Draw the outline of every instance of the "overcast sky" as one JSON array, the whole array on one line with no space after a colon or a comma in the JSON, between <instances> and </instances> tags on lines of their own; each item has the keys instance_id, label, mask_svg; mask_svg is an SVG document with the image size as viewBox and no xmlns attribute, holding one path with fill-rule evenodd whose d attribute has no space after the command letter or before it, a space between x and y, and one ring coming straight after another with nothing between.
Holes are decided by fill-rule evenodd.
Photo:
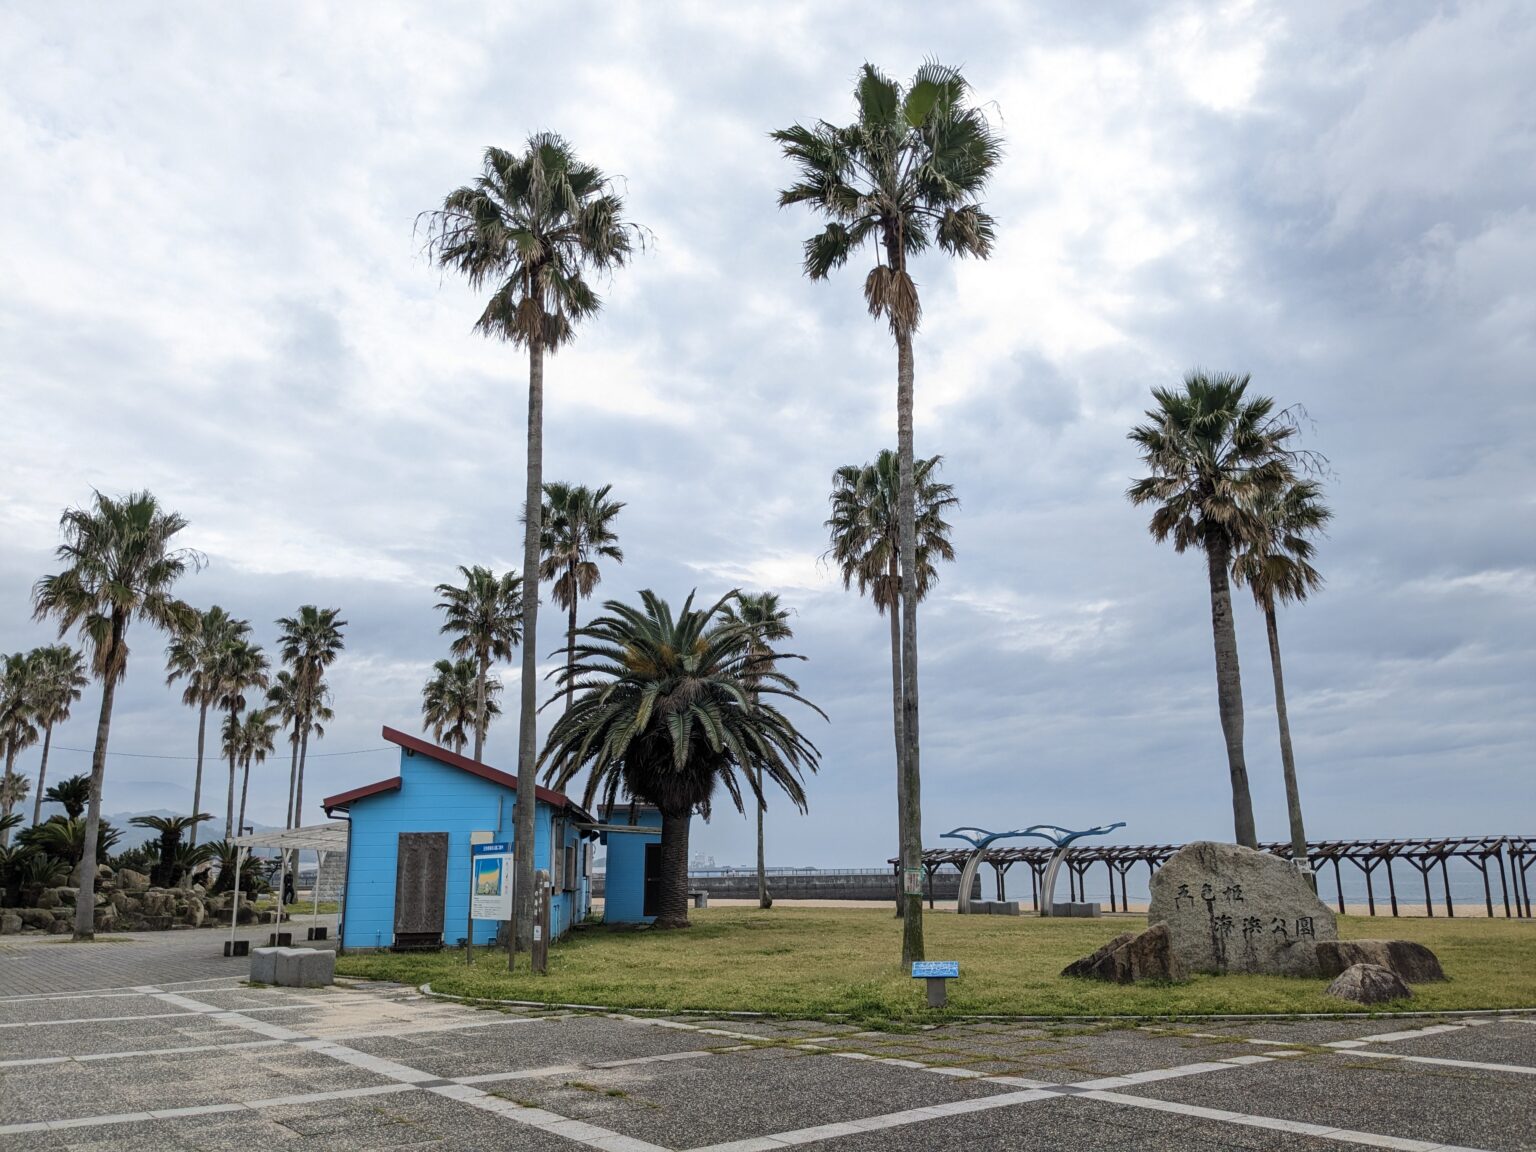
<instances>
[{"instance_id":1,"label":"overcast sky","mask_svg":"<svg viewBox=\"0 0 1536 1152\"><path fill-rule=\"evenodd\" d=\"M1303 800L1313 838L1531 832L1536 729L1536 12L1522 3L1083 4L1008 0L991 6L729 4L5 5L0 22L0 643L9 652L53 640L30 616L30 586L53 566L60 511L102 492L147 488L191 521L183 540L209 557L180 593L249 618L269 646L275 618L309 602L343 609L348 649L332 673L337 717L310 759L309 800L396 773L380 726L418 730L421 682L445 649L431 591L461 564L520 564L526 354L472 333L480 297L423 260L413 219L477 173L481 149L555 129L621 184L655 244L606 287L604 312L547 365L545 477L615 487L625 564L606 567L600 597L772 588L792 608L804 690L832 719L803 718L824 759L804 818L779 803L768 814L770 864L877 865L895 846L887 625L821 562L830 474L894 444L895 350L860 301L866 256L822 284L800 275L800 244L817 223L774 202L792 172L766 134L797 120L852 118L852 76L865 58L904 78L928 57L961 66L1007 141L987 202L999 235L989 263L917 262L926 315L917 342L917 451L945 456L958 554L921 615L925 842L954 827L1128 821L1121 843L1231 837L1230 795L1218 721L1204 563L1154 543L1123 493L1139 464L1125 434L1161 386L1195 366L1253 373L1254 389L1307 409L1306 444L1330 457L1334 526L1319 552L1328 587L1280 620ZM163 638L138 625L113 725L105 810L189 809L197 716L164 687ZM1248 748L1261 839L1286 835L1263 618L1238 594ZM50 777L88 768L96 688L58 734ZM748 823L720 808L693 844L722 863L751 860ZM254 818L281 824L286 760L252 781ZM514 768L515 718L492 728L486 759Z\"/></svg>"}]
</instances>

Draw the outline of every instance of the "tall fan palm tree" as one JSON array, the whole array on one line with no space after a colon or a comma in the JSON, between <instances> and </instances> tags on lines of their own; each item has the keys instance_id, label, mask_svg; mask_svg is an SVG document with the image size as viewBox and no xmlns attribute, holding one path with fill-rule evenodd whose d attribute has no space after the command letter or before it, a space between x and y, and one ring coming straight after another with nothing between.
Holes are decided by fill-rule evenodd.
<instances>
[{"instance_id":1,"label":"tall fan palm tree","mask_svg":"<svg viewBox=\"0 0 1536 1152\"><path fill-rule=\"evenodd\" d=\"M533 796L535 788L538 571L541 538L544 358L572 339L577 323L597 313L601 300L586 277L589 271L606 272L624 265L643 233L623 218L623 201L601 169L581 162L568 142L554 133L532 135L522 153L487 147L477 180L448 193L440 210L424 214L430 256L439 267L463 273L473 289L490 285L494 291L476 324L478 331L528 349L529 369L522 608L523 612L518 757L519 796ZM515 817L515 947L525 946L531 938L534 876L532 842L534 835L534 804L518 804Z\"/></svg>"},{"instance_id":2,"label":"tall fan palm tree","mask_svg":"<svg viewBox=\"0 0 1536 1152\"><path fill-rule=\"evenodd\" d=\"M461 753L479 718L489 719L501 713L498 699L503 686L497 677L482 678L475 660L466 658L457 660L441 659L434 664L434 674L425 684L422 691L423 729L432 733L434 741Z\"/></svg>"},{"instance_id":3,"label":"tall fan palm tree","mask_svg":"<svg viewBox=\"0 0 1536 1152\"><path fill-rule=\"evenodd\" d=\"M861 595L870 594L878 613L888 615L890 626L894 739L897 759L898 857L905 839L905 775L901 770L902 745L901 575L899 462L897 452L882 450L872 464L843 466L833 474L832 515L825 523L833 543L829 553L838 566L846 590L856 582ZM916 560L916 596L921 602L938 578L935 560L953 561L955 555L945 514L959 505L952 485L938 481L934 475L943 462L940 455L914 461ZM904 901L899 901L899 909L904 915Z\"/></svg>"},{"instance_id":4,"label":"tall fan palm tree","mask_svg":"<svg viewBox=\"0 0 1536 1152\"><path fill-rule=\"evenodd\" d=\"M454 635L449 651L456 657L473 657L477 669L476 706L474 728L474 759L481 762L489 715L486 710L486 692L491 661L510 661L521 636L522 613L521 582L515 570L500 576L481 566L468 567L460 566L459 570L464 579L463 587L446 584L437 585L436 592L443 598L436 607L446 614L440 633Z\"/></svg>"},{"instance_id":5,"label":"tall fan palm tree","mask_svg":"<svg viewBox=\"0 0 1536 1152\"><path fill-rule=\"evenodd\" d=\"M49 787L44 797L44 801L59 804L65 809L66 819L78 819L83 815L88 807L90 794L90 776L86 774L75 774Z\"/></svg>"},{"instance_id":6,"label":"tall fan palm tree","mask_svg":"<svg viewBox=\"0 0 1536 1152\"><path fill-rule=\"evenodd\" d=\"M45 799L45 786L53 728L69 719L73 703L80 701L84 688L90 683L85 671L83 655L69 645L52 645L33 650L32 658L36 663L34 694L36 723L43 729L43 745L35 793L33 824L41 822L41 806Z\"/></svg>"},{"instance_id":7,"label":"tall fan palm tree","mask_svg":"<svg viewBox=\"0 0 1536 1152\"><path fill-rule=\"evenodd\" d=\"M227 712L224 728L224 754L229 764L229 775L226 810L225 839L239 837L234 800L238 760L238 741L230 738L231 732L238 733L241 724L240 715L248 703L246 693L265 690L269 682L268 672L269 662L259 645L253 643L242 633L226 646L219 668L217 705Z\"/></svg>"},{"instance_id":8,"label":"tall fan palm tree","mask_svg":"<svg viewBox=\"0 0 1536 1152\"><path fill-rule=\"evenodd\" d=\"M650 591L642 591L640 608L609 600L602 615L580 630L576 666L556 673L562 689L567 678L577 679L578 699L555 724L541 756L546 782L563 789L584 768L589 770L583 802L613 805L620 791L656 806L662 815L659 927L687 927L687 875L689 824L694 811L707 815L716 789L723 787L739 811L744 811L743 790L762 800L756 769L782 789L799 810L806 811L802 772L818 767L818 750L772 702L780 698L801 703L824 715L798 693L797 684L778 670L777 661L802 658L777 652L767 659L754 653L752 632L741 624L720 623L719 616L734 592L708 608L695 609L691 593L678 614Z\"/></svg>"},{"instance_id":9,"label":"tall fan palm tree","mask_svg":"<svg viewBox=\"0 0 1536 1152\"><path fill-rule=\"evenodd\" d=\"M323 729L318 722L322 711L328 712L329 689L324 680L324 673L338 658L344 647L343 629L349 622L339 619L339 608L321 609L314 605L302 605L295 616L277 619L281 660L290 668L299 694L299 757L293 809L293 827L302 825L302 802L309 736L323 737Z\"/></svg>"},{"instance_id":10,"label":"tall fan palm tree","mask_svg":"<svg viewBox=\"0 0 1536 1152\"><path fill-rule=\"evenodd\" d=\"M826 278L868 243L875 248L876 262L864 280L864 297L871 316L886 319L897 346L898 524L901 538L903 711L901 769L906 780L903 827L904 961L923 958L919 728L913 399L914 383L913 338L921 319L921 302L908 262L935 242L945 254L986 258L993 248L994 222L979 200L1000 158L1000 143L985 115L970 103L970 88L959 70L929 61L905 88L866 62L855 85L856 121L844 127L821 121L811 126L798 124L771 134L798 169L797 181L779 193L780 206L805 204L825 218L827 227L804 244L804 272L812 281Z\"/></svg>"},{"instance_id":11,"label":"tall fan palm tree","mask_svg":"<svg viewBox=\"0 0 1536 1152\"><path fill-rule=\"evenodd\" d=\"M0 816L9 816L14 806L23 802L30 788L30 782L13 771L18 754L36 742L39 734L34 722L36 718L36 662L26 653L18 652L0 658L0 755L3 759L3 771L0 775ZM0 847L9 843L9 830L0 825Z\"/></svg>"},{"instance_id":12,"label":"tall fan palm tree","mask_svg":"<svg viewBox=\"0 0 1536 1152\"><path fill-rule=\"evenodd\" d=\"M91 507L67 509L60 520L64 540L56 554L64 570L40 579L32 591L36 618L58 620L60 637L77 627L91 659L92 673L102 684L102 699L92 757L91 789L84 833L83 859L91 859L97 850L101 798L115 690L126 674L128 656L127 629L135 619L170 632L185 627L194 610L174 597L171 589L188 568L201 567L203 556L189 549L173 547L174 538L187 527L183 517L162 508L150 492L138 492L119 499L96 493ZM73 939L93 940L95 870L83 867Z\"/></svg>"},{"instance_id":13,"label":"tall fan palm tree","mask_svg":"<svg viewBox=\"0 0 1536 1152\"><path fill-rule=\"evenodd\" d=\"M240 836L244 827L251 765L264 763L268 755L273 751L278 722L272 710L263 708L252 708L241 721L232 716L226 722L224 732L225 753L234 757L242 769L242 781L235 835Z\"/></svg>"},{"instance_id":14,"label":"tall fan palm tree","mask_svg":"<svg viewBox=\"0 0 1536 1152\"><path fill-rule=\"evenodd\" d=\"M233 643L249 636L250 626L247 621L234 619L221 607L215 605L197 614L188 627L173 634L166 651L168 687L183 678L186 682L182 697L183 704L197 708L199 716L193 806L194 812L200 812L203 777L207 714L219 696L221 663ZM194 821L189 827L190 843L196 845L199 822Z\"/></svg>"},{"instance_id":15,"label":"tall fan palm tree","mask_svg":"<svg viewBox=\"0 0 1536 1152\"><path fill-rule=\"evenodd\" d=\"M590 597L602 576L596 560L604 558L623 563L623 553L611 525L625 503L607 499L612 485L605 485L595 491L583 486L554 482L544 485L545 502L541 516L542 526L540 580L550 582L553 601L568 612L567 669L574 665L578 603ZM573 700L574 681L567 684L567 709Z\"/></svg>"},{"instance_id":16,"label":"tall fan palm tree","mask_svg":"<svg viewBox=\"0 0 1536 1152\"><path fill-rule=\"evenodd\" d=\"M1182 389L1153 389L1155 407L1146 411L1148 421L1129 432L1151 474L1134 482L1126 493L1133 504L1155 506L1148 528L1156 541L1172 540L1177 553L1194 546L1205 553L1211 606L1219 711L1229 767L1237 844L1258 848L1245 755L1242 692L1229 579L1233 557L1245 540L1260 534L1255 509L1294 480L1294 451L1288 446L1295 427L1276 416L1271 398L1246 396L1249 376L1211 375L1197 371L1187 375Z\"/></svg>"},{"instance_id":17,"label":"tall fan palm tree","mask_svg":"<svg viewBox=\"0 0 1536 1152\"><path fill-rule=\"evenodd\" d=\"M721 611L721 626L744 628L750 636L749 653L766 668L770 667L776 655L772 646L774 642L792 638L793 632L789 624L789 611L780 607L778 594L766 591L759 593L738 593L733 603L727 602ZM763 790L762 767L753 764L757 797L756 812L757 855L756 860L757 884L760 909L770 909L773 901L768 889L766 874L764 832L764 814L766 807ZM758 699L756 689L759 673L755 671L747 674L750 695L755 705Z\"/></svg>"},{"instance_id":18,"label":"tall fan palm tree","mask_svg":"<svg viewBox=\"0 0 1536 1152\"><path fill-rule=\"evenodd\" d=\"M1323 577L1311 563L1316 550L1310 537L1323 531L1332 514L1323 502L1320 484L1312 480L1298 480L1274 491L1266 489L1254 510L1254 530L1242 540L1232 566L1236 582L1248 586L1265 618L1273 682L1293 858L1306 867L1307 845L1287 709L1276 614L1277 602L1301 602L1323 585Z\"/></svg>"},{"instance_id":19,"label":"tall fan palm tree","mask_svg":"<svg viewBox=\"0 0 1536 1152\"><path fill-rule=\"evenodd\" d=\"M288 796L285 811L285 829L294 828L293 815L294 800L297 783L298 755L300 739L299 724L301 713L299 702L300 693L292 671L284 669L277 672L268 690L266 698L268 708L277 719L281 728L288 731L288 742L290 746L290 772Z\"/></svg>"}]
</instances>

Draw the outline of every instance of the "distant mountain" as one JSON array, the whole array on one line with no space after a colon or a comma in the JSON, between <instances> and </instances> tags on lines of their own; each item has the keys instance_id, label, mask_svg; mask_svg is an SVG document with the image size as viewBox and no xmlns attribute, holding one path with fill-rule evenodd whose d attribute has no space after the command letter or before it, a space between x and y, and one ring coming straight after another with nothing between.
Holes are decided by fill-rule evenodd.
<instances>
[{"instance_id":1,"label":"distant mountain","mask_svg":"<svg viewBox=\"0 0 1536 1152\"><path fill-rule=\"evenodd\" d=\"M122 852L156 838L157 834L152 829L140 827L129 823L135 817L148 816L169 817L183 814L164 809L149 810L104 814L104 818L123 833L114 851ZM222 838L223 822L222 818L204 822L200 827L199 841L203 843ZM274 826L254 824L254 832L282 831Z\"/></svg>"}]
</instances>

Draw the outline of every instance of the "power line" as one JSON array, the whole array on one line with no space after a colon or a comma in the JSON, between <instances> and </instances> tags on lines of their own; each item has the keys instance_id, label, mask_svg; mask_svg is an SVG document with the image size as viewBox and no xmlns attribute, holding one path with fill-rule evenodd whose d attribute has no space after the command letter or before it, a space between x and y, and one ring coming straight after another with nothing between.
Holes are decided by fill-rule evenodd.
<instances>
[{"instance_id":1,"label":"power line","mask_svg":"<svg viewBox=\"0 0 1536 1152\"><path fill-rule=\"evenodd\" d=\"M197 756L179 756L115 751L109 749L107 755L116 757L176 761L195 761ZM335 752L317 752L308 754L308 759L348 756L381 752L391 750L391 745L372 748ZM80 748L61 745L52 745L54 750L82 753L92 753L93 749ZM220 757L205 757L205 761L210 759L217 761Z\"/></svg>"}]
</instances>

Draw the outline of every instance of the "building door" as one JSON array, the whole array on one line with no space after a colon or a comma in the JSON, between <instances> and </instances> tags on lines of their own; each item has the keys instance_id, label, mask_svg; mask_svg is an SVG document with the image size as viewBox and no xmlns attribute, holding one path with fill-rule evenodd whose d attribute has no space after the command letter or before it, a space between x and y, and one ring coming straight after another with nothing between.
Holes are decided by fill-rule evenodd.
<instances>
[{"instance_id":1,"label":"building door","mask_svg":"<svg viewBox=\"0 0 1536 1152\"><path fill-rule=\"evenodd\" d=\"M444 923L446 879L449 842L448 832L429 833L400 833L398 838L394 920L394 950L433 950L441 947Z\"/></svg>"},{"instance_id":2,"label":"building door","mask_svg":"<svg viewBox=\"0 0 1536 1152\"><path fill-rule=\"evenodd\" d=\"M662 857L661 844L645 844L643 879L643 917L653 917L659 915L659 905Z\"/></svg>"}]
</instances>

